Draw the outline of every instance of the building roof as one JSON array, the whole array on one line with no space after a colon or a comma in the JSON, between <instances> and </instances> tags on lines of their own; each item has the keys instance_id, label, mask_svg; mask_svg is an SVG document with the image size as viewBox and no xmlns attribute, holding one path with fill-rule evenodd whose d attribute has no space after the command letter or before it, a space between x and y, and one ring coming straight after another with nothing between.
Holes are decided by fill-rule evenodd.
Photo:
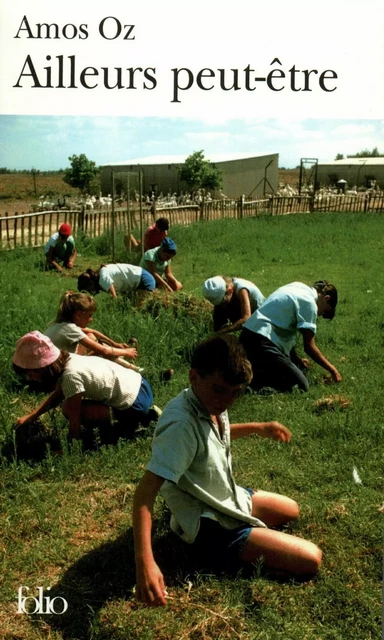
<instances>
[{"instance_id":1,"label":"building roof","mask_svg":"<svg viewBox=\"0 0 384 640\"><path fill-rule=\"evenodd\" d=\"M102 166L111 166L134 165L140 164L141 165L168 164L183 164L188 156L184 155L158 155L139 158L135 158L118 162L114 161L114 162L106 163ZM239 152L231 152L233 153L204 154L205 159L206 159L213 163L260 157L274 155L278 155L278 154L271 153Z\"/></svg>"},{"instance_id":2,"label":"building roof","mask_svg":"<svg viewBox=\"0 0 384 640\"><path fill-rule=\"evenodd\" d=\"M340 160L329 161L319 162L319 165L325 165L329 166L331 165L336 167L339 166L351 166L356 165L354 166L377 165L384 165L384 157L370 157L362 158L347 158Z\"/></svg>"}]
</instances>

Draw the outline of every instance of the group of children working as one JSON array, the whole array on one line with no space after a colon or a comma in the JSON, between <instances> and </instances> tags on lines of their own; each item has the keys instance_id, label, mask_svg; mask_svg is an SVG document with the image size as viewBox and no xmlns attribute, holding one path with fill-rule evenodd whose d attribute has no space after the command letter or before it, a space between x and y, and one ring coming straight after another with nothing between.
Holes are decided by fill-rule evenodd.
<instances>
[{"instance_id":1,"label":"group of children working","mask_svg":"<svg viewBox=\"0 0 384 640\"><path fill-rule=\"evenodd\" d=\"M307 391L308 383L304 372L309 362L297 356L294 347L297 330L302 333L305 353L331 374L334 381L341 381L341 374L325 357L315 343L317 316L333 319L337 302L337 289L327 281L318 281L311 287L298 281L281 287L266 299L252 281L218 276L204 281L203 294L214 306L213 317L215 336L200 343L193 352L189 374L190 386L168 403L157 423L152 445L152 456L134 495L133 516L137 584L136 593L139 600L153 606L166 605L167 593L162 573L155 560L152 547L152 513L156 496L161 492L171 512L171 530L198 550L202 548L225 567L254 562L261 558L269 571L278 575L309 577L315 574L321 563L322 551L310 541L276 530L299 515L298 504L288 497L260 490L253 490L236 485L232 472L230 440L253 434L287 443L292 439L289 429L277 421L230 424L227 411L239 395L249 386L258 389L270 387L279 391L290 391L295 386ZM87 294L67 292L63 297L56 322L43 334L31 332L18 341L13 359L15 369L28 375L31 379L56 386L49 398L35 411L19 419L19 424L35 419L44 412L61 403L72 437L79 437L83 423L108 421L110 408L121 434L148 418L153 399L149 384L138 371L122 367L109 358L136 357L135 347L117 343L87 328L96 307L93 298ZM88 270L79 284L87 291L108 291L113 295L124 290L124 265L108 265L93 274ZM137 286L149 289L147 276L138 270L127 274ZM90 358L79 355L85 349L98 355ZM60 334L64 342L53 344ZM231 334L240 330L239 339Z\"/></svg>"},{"instance_id":2,"label":"group of children working","mask_svg":"<svg viewBox=\"0 0 384 640\"><path fill-rule=\"evenodd\" d=\"M322 354L315 341L317 317L334 318L338 295L334 285L325 280L316 281L312 286L299 282L294 282L279 288L266 299L252 282L239 278L229 278L217 276L204 281L203 294L214 306L213 317L214 331L229 332L240 330L240 340L252 365L253 375L251 386L256 390L268 388L284 392L291 391L295 386L304 391L308 391L308 381L304 371L309 367L309 361L305 358L301 358L296 354L295 347L297 331L302 334L304 352L313 360L331 374L333 381L339 382L342 378L335 366Z\"/></svg>"},{"instance_id":3,"label":"group of children working","mask_svg":"<svg viewBox=\"0 0 384 640\"><path fill-rule=\"evenodd\" d=\"M128 264L115 264L103 265L97 270L89 268L78 277L78 291L86 291L90 293L107 292L116 297L117 293L130 293L138 291L153 291L156 287L171 292L182 289L182 284L177 280L172 272L171 261L176 255L177 249L176 244L167 234L169 227L169 221L165 218L158 218L154 224L149 226L144 235L144 253L138 265ZM48 268L60 271L64 268L71 269L74 265L77 254L74 238L71 234L71 226L64 222L56 233L52 235L45 246L44 250ZM129 247L137 248L141 244L130 234L129 239Z\"/></svg>"}]
</instances>

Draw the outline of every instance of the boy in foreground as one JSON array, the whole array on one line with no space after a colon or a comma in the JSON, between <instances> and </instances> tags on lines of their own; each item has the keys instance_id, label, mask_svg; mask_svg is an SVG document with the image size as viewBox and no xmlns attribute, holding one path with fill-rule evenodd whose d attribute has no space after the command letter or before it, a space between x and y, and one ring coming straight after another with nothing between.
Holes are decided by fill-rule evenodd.
<instances>
[{"instance_id":1,"label":"boy in foreground","mask_svg":"<svg viewBox=\"0 0 384 640\"><path fill-rule=\"evenodd\" d=\"M288 497L260 490L252 491L236 485L232 475L230 440L255 433L261 436L288 443L292 435L285 426L277 422L229 424L227 410L251 380L252 374L250 363L236 337L227 335L214 337L203 342L195 349L191 360L190 381L191 385L167 405L157 425L152 446L152 457L135 493L133 511L136 569L136 593L139 600L152 606L166 605L166 589L161 571L154 559L151 540L153 506L157 494L161 492L171 511L171 529L186 542L203 549L212 557L220 558L225 567L238 563L247 562L253 563L262 556L264 566L276 574L301 577L314 575L320 566L322 551L311 542L267 527L280 527L298 516L299 506Z\"/></svg>"}]
</instances>

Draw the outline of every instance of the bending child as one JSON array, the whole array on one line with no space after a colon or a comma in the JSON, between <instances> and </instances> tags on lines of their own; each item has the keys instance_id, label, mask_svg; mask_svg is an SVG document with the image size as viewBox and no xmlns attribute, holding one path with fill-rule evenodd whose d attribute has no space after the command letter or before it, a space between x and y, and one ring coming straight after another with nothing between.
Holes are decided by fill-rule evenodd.
<instances>
[{"instance_id":1,"label":"bending child","mask_svg":"<svg viewBox=\"0 0 384 640\"><path fill-rule=\"evenodd\" d=\"M47 263L49 269L55 269L59 272L63 271L63 267L70 269L73 268L77 255L74 238L71 234L71 228L69 224L63 222L58 231L51 236L45 246L44 251ZM60 263L64 264L62 267Z\"/></svg>"},{"instance_id":2,"label":"bending child","mask_svg":"<svg viewBox=\"0 0 384 640\"><path fill-rule=\"evenodd\" d=\"M267 387L283 392L290 392L295 386L304 391L308 391L309 383L304 372L309 366L309 361L305 358L300 358L295 351L296 334L298 330L302 334L304 352L318 364L330 373L334 382L340 382L343 378L334 365L325 357L317 346L315 340L317 317L334 318L338 297L337 291L334 285L325 280L319 280L312 287L300 282L294 282L279 288L267 298L261 307L256 310L243 326L240 338L252 365L253 373L252 387L256 390Z\"/></svg>"},{"instance_id":3,"label":"bending child","mask_svg":"<svg viewBox=\"0 0 384 640\"><path fill-rule=\"evenodd\" d=\"M58 348L81 355L96 355L114 360L123 366L141 372L141 369L123 359L125 357L135 359L137 355L137 341L134 337L130 339L131 345L124 343L119 343L106 336L97 330L89 329L88 325L92 320L97 307L95 299L88 294L67 291L61 299L55 322L51 323L44 332Z\"/></svg>"},{"instance_id":4,"label":"bending child","mask_svg":"<svg viewBox=\"0 0 384 640\"><path fill-rule=\"evenodd\" d=\"M176 244L170 237L165 237L159 246L155 248L146 251L142 257L139 264L150 272L155 280L156 286L169 292L178 291L182 289L183 285L177 280L172 271L171 266L172 258L176 257L177 249Z\"/></svg>"},{"instance_id":5,"label":"bending child","mask_svg":"<svg viewBox=\"0 0 384 640\"><path fill-rule=\"evenodd\" d=\"M132 436L139 424L148 425L150 420L156 419L159 411L156 407L151 408L153 401L153 395L149 383L137 372L122 367L106 359L97 357L87 357L69 353L56 347L48 337L34 330L18 340L13 358L14 369L19 374L25 374L32 380L54 389L50 396L35 410L17 420L18 426L34 421L49 410L61 405L63 414L69 422L69 434L71 438L82 438L81 427L87 425L106 429L113 442L120 436ZM114 418L111 422L110 410Z\"/></svg>"},{"instance_id":6,"label":"bending child","mask_svg":"<svg viewBox=\"0 0 384 640\"><path fill-rule=\"evenodd\" d=\"M315 574L321 562L322 551L312 542L268 528L281 526L298 516L299 508L295 501L287 497L261 490L251 491L235 484L231 466L230 440L252 434L284 442L290 442L291 433L285 426L277 422L229 424L227 410L252 378L251 366L236 336L217 336L201 343L193 352L190 374L190 386L167 405L156 427L152 448L152 457L135 493L133 511L136 570L136 593L139 600L153 606L166 605L166 590L162 573L153 556L151 536L153 505L160 490L171 511L171 529L187 543L206 549L208 554L219 559L223 565L245 562L252 563L261 558L268 570L295 576L309 576Z\"/></svg>"},{"instance_id":7,"label":"bending child","mask_svg":"<svg viewBox=\"0 0 384 640\"><path fill-rule=\"evenodd\" d=\"M144 234L144 251L158 247L167 235L169 227L169 219L162 217L156 220L154 224L148 226ZM138 248L142 242L138 240L131 234L130 235L126 235L124 240L126 248L130 250Z\"/></svg>"},{"instance_id":8,"label":"bending child","mask_svg":"<svg viewBox=\"0 0 384 640\"><path fill-rule=\"evenodd\" d=\"M241 329L243 325L246 321L257 308L261 306L265 299L259 288L250 281L241 278L233 277L216 276L208 279L204 282L202 290L205 298L214 305L213 314L213 323L215 332L219 331L224 333L233 332Z\"/></svg>"},{"instance_id":9,"label":"bending child","mask_svg":"<svg viewBox=\"0 0 384 640\"><path fill-rule=\"evenodd\" d=\"M113 264L101 265L98 270L88 269L78 277L78 290L94 294L104 291L110 294L113 298L117 298L117 293L127 294L139 291L144 292L149 291L153 292L156 286L155 278L145 269L139 266L129 264L121 263L119 264Z\"/></svg>"}]
</instances>

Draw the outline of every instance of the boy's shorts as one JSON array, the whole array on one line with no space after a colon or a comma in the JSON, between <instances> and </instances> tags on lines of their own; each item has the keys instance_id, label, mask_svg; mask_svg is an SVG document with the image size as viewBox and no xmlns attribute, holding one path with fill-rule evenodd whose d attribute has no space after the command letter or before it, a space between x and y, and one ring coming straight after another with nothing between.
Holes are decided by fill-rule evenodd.
<instances>
[{"instance_id":1,"label":"boy's shorts","mask_svg":"<svg viewBox=\"0 0 384 640\"><path fill-rule=\"evenodd\" d=\"M142 273L139 285L138 285L137 289L152 291L156 288L156 283L155 279L152 274L145 269L142 269Z\"/></svg>"},{"instance_id":2,"label":"boy's shorts","mask_svg":"<svg viewBox=\"0 0 384 640\"><path fill-rule=\"evenodd\" d=\"M200 517L200 529L194 542L193 546L199 556L205 557L212 563L230 568L240 563L240 555L248 539L253 527L247 523L242 523L237 527L233 529L225 529L219 522L208 517ZM254 492L252 489L246 488L252 497Z\"/></svg>"},{"instance_id":3,"label":"boy's shorts","mask_svg":"<svg viewBox=\"0 0 384 640\"><path fill-rule=\"evenodd\" d=\"M153 395L152 390L148 382L145 378L142 378L139 392L133 404L128 409L120 410L112 407L112 412L115 420L122 426L130 426L134 427L148 414L149 410L153 403Z\"/></svg>"}]
</instances>

